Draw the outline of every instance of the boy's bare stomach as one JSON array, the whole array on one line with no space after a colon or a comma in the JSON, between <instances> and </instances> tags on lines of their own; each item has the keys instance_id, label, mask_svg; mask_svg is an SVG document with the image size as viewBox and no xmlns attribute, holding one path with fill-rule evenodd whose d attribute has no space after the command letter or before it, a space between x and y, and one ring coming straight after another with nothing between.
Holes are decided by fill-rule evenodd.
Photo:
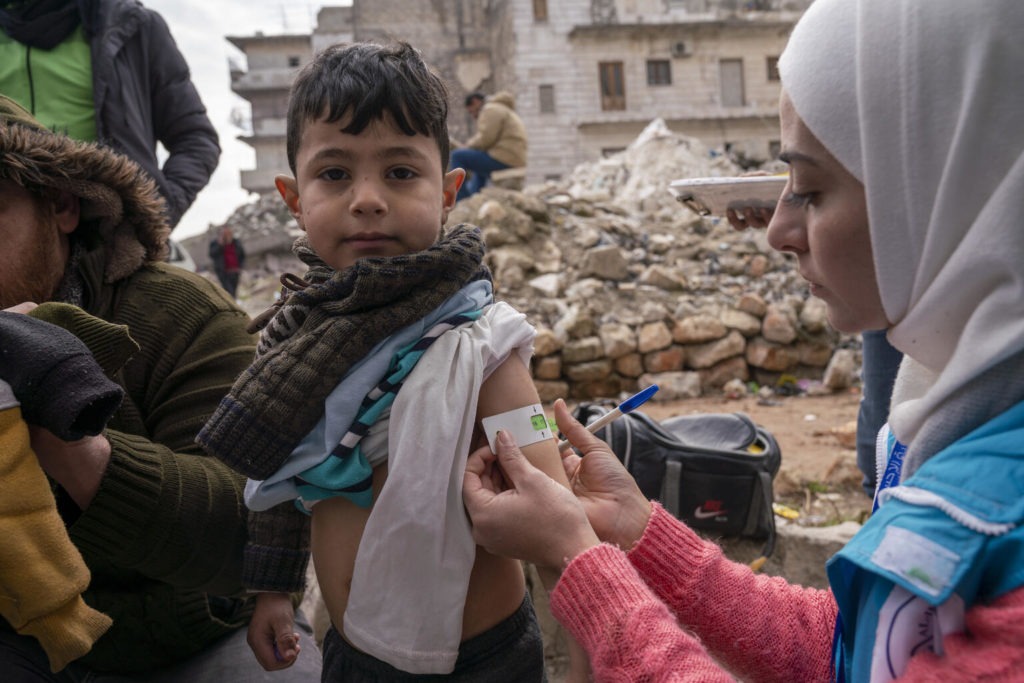
<instances>
[{"instance_id":1,"label":"boy's bare stomach","mask_svg":"<svg viewBox=\"0 0 1024 683\"><path fill-rule=\"evenodd\" d=\"M320 501L312 508L311 539L313 559L320 588L332 622L341 635L344 614L351 586L357 549L371 510L359 507L345 498L338 497ZM492 555L478 546L474 565L471 573L465 607L463 611L462 641L485 631L503 621L518 609L524 597L525 583L520 562ZM374 469L373 486L375 500L386 477L387 467L382 465ZM388 587L381 587L386 595ZM459 605L452 605L452 609L458 609Z\"/></svg>"}]
</instances>

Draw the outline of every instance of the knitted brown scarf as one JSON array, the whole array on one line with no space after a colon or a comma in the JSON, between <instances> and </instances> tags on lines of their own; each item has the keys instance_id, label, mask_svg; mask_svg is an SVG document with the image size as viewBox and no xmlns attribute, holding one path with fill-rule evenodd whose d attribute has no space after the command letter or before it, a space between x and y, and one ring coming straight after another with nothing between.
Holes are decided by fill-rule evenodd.
<instances>
[{"instance_id":1,"label":"knitted brown scarf","mask_svg":"<svg viewBox=\"0 0 1024 683\"><path fill-rule=\"evenodd\" d=\"M256 360L240 377L196 439L206 451L252 479L264 480L277 470L323 414L325 400L349 369L380 341L423 317L472 281L491 278L482 262L485 246L479 230L473 226L459 225L449 231L437 244L421 252L394 257L362 259L343 271L329 270L309 249L301 238L293 249L311 268L306 277L312 284L288 297L264 331Z\"/></svg>"}]
</instances>

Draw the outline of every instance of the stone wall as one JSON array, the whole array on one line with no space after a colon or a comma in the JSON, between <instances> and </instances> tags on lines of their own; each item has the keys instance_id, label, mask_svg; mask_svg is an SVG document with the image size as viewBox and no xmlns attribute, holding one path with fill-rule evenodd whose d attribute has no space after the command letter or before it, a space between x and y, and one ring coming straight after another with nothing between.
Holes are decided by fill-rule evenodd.
<instances>
[{"instance_id":1,"label":"stone wall","mask_svg":"<svg viewBox=\"0 0 1024 683\"><path fill-rule=\"evenodd\" d=\"M480 225L488 245L487 261L494 275L497 296L525 313L538 330L532 370L542 399L616 397L657 382L659 401L691 397L723 390L734 393L767 386L778 392L826 391L844 388L855 380L858 338L841 335L829 326L823 301L810 296L792 258L770 249L763 230L734 231L723 218L700 217L674 201L666 186L674 178L737 174L741 171L726 158L714 155L693 138L677 135L656 121L623 153L594 164L580 166L567 181L528 187L522 192L490 188L458 205L449 220Z\"/></svg>"}]
</instances>

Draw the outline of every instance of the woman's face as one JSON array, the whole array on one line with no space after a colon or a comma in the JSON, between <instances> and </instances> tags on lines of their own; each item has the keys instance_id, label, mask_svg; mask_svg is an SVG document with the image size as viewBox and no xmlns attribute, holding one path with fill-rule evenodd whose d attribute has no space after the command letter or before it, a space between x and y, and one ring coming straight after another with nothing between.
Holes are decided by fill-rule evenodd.
<instances>
[{"instance_id":1,"label":"woman's face","mask_svg":"<svg viewBox=\"0 0 1024 683\"><path fill-rule=\"evenodd\" d=\"M811 132L798 115L787 94L783 92L780 103L782 150L780 158L790 166L789 179L768 228L768 241L774 249L796 254L800 273L810 284L810 292L826 302L829 320L833 327L846 333L888 327L876 280L868 223L864 186L840 164Z\"/></svg>"}]
</instances>

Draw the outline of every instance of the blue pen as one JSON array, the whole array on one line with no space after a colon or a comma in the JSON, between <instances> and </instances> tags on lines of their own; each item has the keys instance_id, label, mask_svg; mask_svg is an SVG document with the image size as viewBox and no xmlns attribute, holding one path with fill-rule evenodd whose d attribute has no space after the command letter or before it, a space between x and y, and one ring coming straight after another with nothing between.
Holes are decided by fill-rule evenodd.
<instances>
[{"instance_id":1,"label":"blue pen","mask_svg":"<svg viewBox=\"0 0 1024 683\"><path fill-rule=\"evenodd\" d=\"M632 411L644 403L659 390L659 388L657 384L651 385L623 401L614 409L587 426L588 431L593 433L600 429L609 423ZM558 442L558 450L560 451L572 444L566 439Z\"/></svg>"}]
</instances>

